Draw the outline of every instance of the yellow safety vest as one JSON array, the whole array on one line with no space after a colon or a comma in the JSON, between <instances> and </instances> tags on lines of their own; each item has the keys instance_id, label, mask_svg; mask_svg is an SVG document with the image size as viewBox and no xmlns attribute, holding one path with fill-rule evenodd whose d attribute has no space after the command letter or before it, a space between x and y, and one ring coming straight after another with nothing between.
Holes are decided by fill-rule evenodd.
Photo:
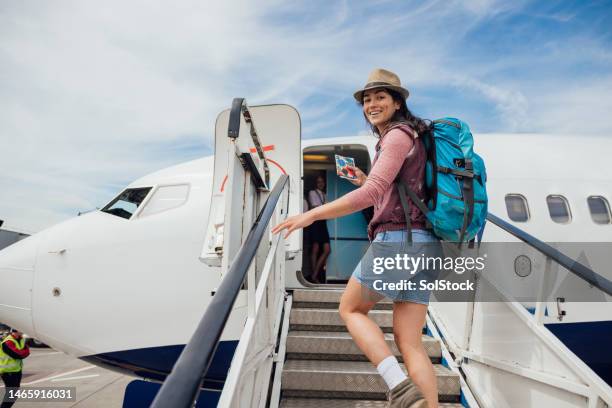
<instances>
[{"instance_id":1,"label":"yellow safety vest","mask_svg":"<svg viewBox=\"0 0 612 408\"><path fill-rule=\"evenodd\" d=\"M0 374L3 373L22 372L23 362L21 359L15 359L6 354L2 349L1 345L9 341L13 342L18 350L24 349L25 345L25 338L22 337L21 340L16 340L12 335L8 335L0 344Z\"/></svg>"}]
</instances>

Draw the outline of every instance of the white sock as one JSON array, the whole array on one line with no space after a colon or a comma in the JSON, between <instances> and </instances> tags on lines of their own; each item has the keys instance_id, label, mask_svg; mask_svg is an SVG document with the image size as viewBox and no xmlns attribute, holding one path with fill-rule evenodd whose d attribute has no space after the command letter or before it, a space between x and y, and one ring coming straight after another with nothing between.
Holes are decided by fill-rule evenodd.
<instances>
[{"instance_id":1,"label":"white sock","mask_svg":"<svg viewBox=\"0 0 612 408\"><path fill-rule=\"evenodd\" d=\"M381 361L377 367L378 372L383 378L390 390L391 390L407 378L406 374L402 370L396 357L392 355L388 357Z\"/></svg>"}]
</instances>

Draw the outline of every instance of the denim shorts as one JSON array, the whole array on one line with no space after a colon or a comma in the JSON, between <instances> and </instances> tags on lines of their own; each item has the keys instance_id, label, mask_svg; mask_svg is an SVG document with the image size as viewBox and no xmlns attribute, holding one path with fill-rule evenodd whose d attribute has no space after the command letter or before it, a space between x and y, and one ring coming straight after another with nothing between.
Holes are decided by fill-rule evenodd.
<instances>
[{"instance_id":1,"label":"denim shorts","mask_svg":"<svg viewBox=\"0 0 612 408\"><path fill-rule=\"evenodd\" d=\"M362 262L371 263L370 259L372 255L368 255L373 249L377 242L392 243L398 243L387 249L376 246L377 256L381 255L380 250L387 257L394 257L400 249L403 254L416 257L421 256L425 250L428 256L440 256L442 252L438 239L430 230L414 229L412 233L413 246L407 246L407 230L385 231L377 234L370 247L351 275L363 286L395 302L410 302L428 305L431 291L421 287L421 282L429 283L435 280L439 271L429 269L425 270L421 269L415 271L411 274L406 272L406 278L415 282L414 289L386 290L380 288L380 277L371 271L373 264L368 265L368 270L362 269Z\"/></svg>"}]
</instances>

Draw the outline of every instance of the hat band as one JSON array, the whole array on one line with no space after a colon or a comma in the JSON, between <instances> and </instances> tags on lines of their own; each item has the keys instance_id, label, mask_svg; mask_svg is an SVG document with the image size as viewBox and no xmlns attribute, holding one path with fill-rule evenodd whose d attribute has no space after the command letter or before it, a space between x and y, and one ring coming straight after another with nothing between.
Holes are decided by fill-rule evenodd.
<instances>
[{"instance_id":1,"label":"hat band","mask_svg":"<svg viewBox=\"0 0 612 408\"><path fill-rule=\"evenodd\" d=\"M369 82L371 83L367 83L364 88L368 88L378 86L393 86L397 87L398 86L387 82Z\"/></svg>"}]
</instances>

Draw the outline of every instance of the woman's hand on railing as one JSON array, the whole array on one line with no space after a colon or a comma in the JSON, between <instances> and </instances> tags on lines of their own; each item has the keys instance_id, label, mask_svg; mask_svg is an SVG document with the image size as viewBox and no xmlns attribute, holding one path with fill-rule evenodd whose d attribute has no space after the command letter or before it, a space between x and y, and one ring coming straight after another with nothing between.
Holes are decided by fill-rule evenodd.
<instances>
[{"instance_id":1,"label":"woman's hand on railing","mask_svg":"<svg viewBox=\"0 0 612 408\"><path fill-rule=\"evenodd\" d=\"M362 171L358 168L353 166L346 166L346 168L353 172L357 178L353 179L348 179L351 183L357 186L361 186L365 183L367 179L367 175Z\"/></svg>"},{"instance_id":2,"label":"woman's hand on railing","mask_svg":"<svg viewBox=\"0 0 612 408\"><path fill-rule=\"evenodd\" d=\"M295 230L307 227L312 224L315 220L312 214L312 211L307 211L307 212L297 215L289 217L284 221L277 225L272 229L272 234L277 234L287 228L284 238L286 238Z\"/></svg>"}]
</instances>

